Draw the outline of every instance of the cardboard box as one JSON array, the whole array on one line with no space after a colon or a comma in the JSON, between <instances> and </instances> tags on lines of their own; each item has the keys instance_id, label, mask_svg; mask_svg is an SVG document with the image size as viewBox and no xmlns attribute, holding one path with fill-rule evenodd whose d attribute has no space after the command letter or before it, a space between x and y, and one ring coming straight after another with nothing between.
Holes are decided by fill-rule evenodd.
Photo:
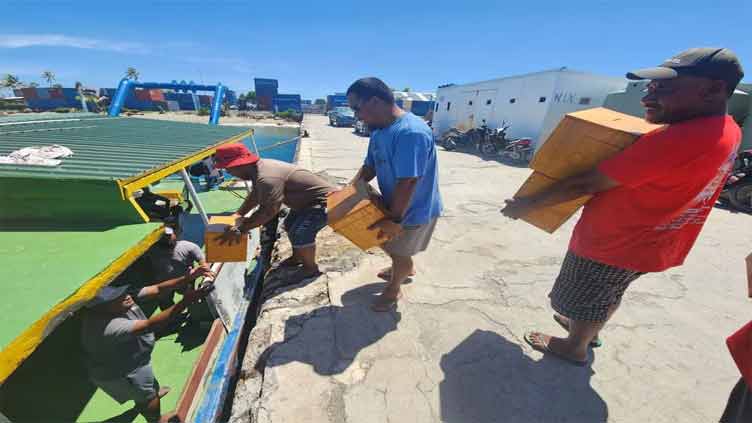
<instances>
[{"instance_id":1,"label":"cardboard box","mask_svg":"<svg viewBox=\"0 0 752 423\"><path fill-rule=\"evenodd\" d=\"M560 180L594 169L600 162L617 154L632 143L643 134L661 127L660 125L650 124L643 119L602 108L594 108L567 114L565 116L536 154L530 166L534 171L514 196L521 198L540 192ZM525 221L550 233L556 230L590 199L589 195L571 201L531 212L521 218Z\"/></svg>"},{"instance_id":2,"label":"cardboard box","mask_svg":"<svg viewBox=\"0 0 752 423\"><path fill-rule=\"evenodd\" d=\"M388 239L377 239L378 230L369 230L368 227L386 217L387 213L380 195L368 184L361 180L354 185L350 185L330 195L327 200L328 218L328 224L334 231L342 235L363 250L369 249L384 244Z\"/></svg>"},{"instance_id":3,"label":"cardboard box","mask_svg":"<svg viewBox=\"0 0 752 423\"><path fill-rule=\"evenodd\" d=\"M205 232L205 241L206 259L208 263L221 262L242 262L247 261L248 239L248 235L241 235L239 238L240 242L232 244L220 245L219 238L225 232L226 228L235 224L235 219L231 216L210 216L208 225Z\"/></svg>"}]
</instances>

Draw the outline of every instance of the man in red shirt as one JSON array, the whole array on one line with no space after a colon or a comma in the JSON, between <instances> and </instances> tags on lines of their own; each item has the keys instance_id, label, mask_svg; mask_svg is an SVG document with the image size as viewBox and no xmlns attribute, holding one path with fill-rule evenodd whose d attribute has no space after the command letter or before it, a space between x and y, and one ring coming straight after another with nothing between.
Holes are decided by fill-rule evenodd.
<instances>
[{"instance_id":1,"label":"man in red shirt","mask_svg":"<svg viewBox=\"0 0 752 423\"><path fill-rule=\"evenodd\" d=\"M721 48L693 48L679 54L657 67L627 73L627 79L651 80L642 101L647 122L667 125L643 136L618 155L599 164L596 169L561 181L545 191L531 197L509 200L503 212L508 217L519 218L537 207L547 207L587 195L594 195L584 208L574 231L559 275L549 296L556 314L554 318L570 332L567 338L558 338L538 332L526 332L525 339L534 349L555 355L580 365L586 365L589 345L599 346L598 333L617 308L628 285L645 273L662 271L682 264L694 243L728 176L741 140L741 131L732 118L726 114L728 99L743 76L741 65L732 51Z\"/></svg>"}]
</instances>

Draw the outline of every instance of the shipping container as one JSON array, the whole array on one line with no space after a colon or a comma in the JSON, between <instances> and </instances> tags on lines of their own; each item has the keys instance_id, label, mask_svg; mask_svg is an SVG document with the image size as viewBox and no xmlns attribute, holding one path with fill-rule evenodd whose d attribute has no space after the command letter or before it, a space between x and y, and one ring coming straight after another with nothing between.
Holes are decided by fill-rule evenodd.
<instances>
[{"instance_id":1,"label":"shipping container","mask_svg":"<svg viewBox=\"0 0 752 423\"><path fill-rule=\"evenodd\" d=\"M428 112L434 108L434 101L422 101L412 100L411 103L410 112L418 116L425 116Z\"/></svg>"},{"instance_id":2,"label":"shipping container","mask_svg":"<svg viewBox=\"0 0 752 423\"><path fill-rule=\"evenodd\" d=\"M165 101L164 93L163 93L161 89L153 89L149 90L149 98L153 101Z\"/></svg>"},{"instance_id":3,"label":"shipping container","mask_svg":"<svg viewBox=\"0 0 752 423\"><path fill-rule=\"evenodd\" d=\"M299 94L279 94L273 98L273 111L278 112L284 112L290 110L292 110L298 113L302 113L301 98Z\"/></svg>"},{"instance_id":4,"label":"shipping container","mask_svg":"<svg viewBox=\"0 0 752 423\"><path fill-rule=\"evenodd\" d=\"M262 110L271 111L273 106L273 97L264 95L261 96L257 95L256 99L257 105L259 110Z\"/></svg>"},{"instance_id":5,"label":"shipping container","mask_svg":"<svg viewBox=\"0 0 752 423\"><path fill-rule=\"evenodd\" d=\"M336 107L345 107L349 106L346 94L342 93L336 93L333 95L327 95L326 111L330 111Z\"/></svg>"},{"instance_id":6,"label":"shipping container","mask_svg":"<svg viewBox=\"0 0 752 423\"><path fill-rule=\"evenodd\" d=\"M180 110L180 106L178 102L176 101L171 100L167 100L166 102L167 106L167 110L172 111L178 111Z\"/></svg>"},{"instance_id":7,"label":"shipping container","mask_svg":"<svg viewBox=\"0 0 752 423\"><path fill-rule=\"evenodd\" d=\"M34 99L38 98L37 93L35 88L23 88L21 89L22 95L23 97L28 100Z\"/></svg>"}]
</instances>

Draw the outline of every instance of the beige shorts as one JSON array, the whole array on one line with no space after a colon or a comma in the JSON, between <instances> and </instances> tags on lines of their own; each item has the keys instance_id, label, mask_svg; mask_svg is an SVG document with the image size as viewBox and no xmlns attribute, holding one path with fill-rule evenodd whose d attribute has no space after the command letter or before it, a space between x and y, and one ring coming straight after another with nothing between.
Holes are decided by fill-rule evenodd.
<instances>
[{"instance_id":1,"label":"beige shorts","mask_svg":"<svg viewBox=\"0 0 752 423\"><path fill-rule=\"evenodd\" d=\"M428 223L423 225L410 226L406 226L401 234L395 238L382 245L382 247L390 256L411 257L427 249L435 229L438 218L435 218Z\"/></svg>"}]
</instances>

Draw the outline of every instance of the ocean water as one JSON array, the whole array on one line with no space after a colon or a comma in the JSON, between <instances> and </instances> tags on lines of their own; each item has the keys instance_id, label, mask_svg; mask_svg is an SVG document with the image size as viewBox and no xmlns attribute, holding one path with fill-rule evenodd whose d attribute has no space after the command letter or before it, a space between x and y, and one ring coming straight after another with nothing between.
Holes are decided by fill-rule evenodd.
<instances>
[{"instance_id":1,"label":"ocean water","mask_svg":"<svg viewBox=\"0 0 752 423\"><path fill-rule=\"evenodd\" d=\"M258 126L254 128L254 138L262 158L267 158L290 162L294 162L299 140L293 141L299 136L299 132L297 128L267 126ZM251 151L254 151L253 141L249 138L243 142ZM280 146L274 144L286 142Z\"/></svg>"}]
</instances>

